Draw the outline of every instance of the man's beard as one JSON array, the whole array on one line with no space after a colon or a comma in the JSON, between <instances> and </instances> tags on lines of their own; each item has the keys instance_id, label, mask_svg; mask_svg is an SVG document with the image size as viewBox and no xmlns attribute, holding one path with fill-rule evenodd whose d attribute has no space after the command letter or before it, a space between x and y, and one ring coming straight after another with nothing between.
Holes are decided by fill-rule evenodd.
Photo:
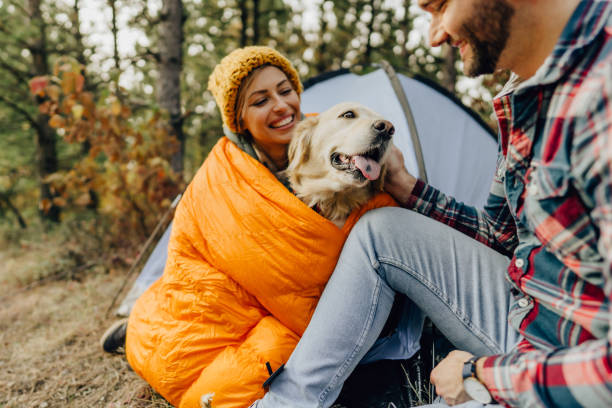
<instances>
[{"instance_id":1,"label":"man's beard","mask_svg":"<svg viewBox=\"0 0 612 408\"><path fill-rule=\"evenodd\" d=\"M484 0L477 11L472 17L469 23L464 24L463 29L468 40L468 44L474 52L471 61L464 61L464 70L466 75L473 77L483 74L493 73L497 66L501 54L505 47L509 36L511 19L514 14L514 8L505 0L496 0L492 1Z\"/></svg>"}]
</instances>

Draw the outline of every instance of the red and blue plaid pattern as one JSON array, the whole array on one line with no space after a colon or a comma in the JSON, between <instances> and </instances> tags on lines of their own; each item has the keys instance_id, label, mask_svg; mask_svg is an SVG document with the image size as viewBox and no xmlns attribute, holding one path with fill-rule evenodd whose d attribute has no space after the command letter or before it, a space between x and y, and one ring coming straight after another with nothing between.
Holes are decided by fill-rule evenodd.
<instances>
[{"instance_id":1,"label":"red and blue plaid pattern","mask_svg":"<svg viewBox=\"0 0 612 408\"><path fill-rule=\"evenodd\" d=\"M515 302L509 316L510 322L525 338L511 353L486 358L483 379L497 401L507 406L612 407L612 313L610 309L612 289L612 1L582 1L565 28L553 52L533 77L515 86L510 86L494 99L494 104L499 123L500 152L497 170L487 204L482 211L464 205L419 181L414 191L410 206L419 212L441 221L513 258L507 272Z\"/></svg>"}]
</instances>

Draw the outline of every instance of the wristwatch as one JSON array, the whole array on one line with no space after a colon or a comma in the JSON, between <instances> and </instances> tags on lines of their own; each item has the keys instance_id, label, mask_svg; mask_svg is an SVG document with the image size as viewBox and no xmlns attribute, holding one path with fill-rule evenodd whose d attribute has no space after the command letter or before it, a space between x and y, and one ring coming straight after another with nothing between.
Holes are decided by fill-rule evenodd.
<instances>
[{"instance_id":1,"label":"wristwatch","mask_svg":"<svg viewBox=\"0 0 612 408\"><path fill-rule=\"evenodd\" d=\"M470 397L474 400L484 404L488 404L492 402L493 398L484 384L476 377L476 362L479 357L474 356L464 363L462 372L464 388L469 397Z\"/></svg>"}]
</instances>

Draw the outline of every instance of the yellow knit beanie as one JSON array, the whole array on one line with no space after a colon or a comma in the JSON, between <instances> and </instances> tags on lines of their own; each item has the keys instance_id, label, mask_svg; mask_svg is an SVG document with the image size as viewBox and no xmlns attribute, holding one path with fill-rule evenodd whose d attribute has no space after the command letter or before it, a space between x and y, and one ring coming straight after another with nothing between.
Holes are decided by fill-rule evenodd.
<instances>
[{"instance_id":1,"label":"yellow knit beanie","mask_svg":"<svg viewBox=\"0 0 612 408\"><path fill-rule=\"evenodd\" d=\"M209 77L208 88L213 95L220 110L224 124L233 132L237 132L236 103L237 95L241 82L253 70L265 64L276 66L284 72L298 94L302 92L303 88L297 72L289 60L272 48L263 46L250 46L236 49L222 59Z\"/></svg>"}]
</instances>

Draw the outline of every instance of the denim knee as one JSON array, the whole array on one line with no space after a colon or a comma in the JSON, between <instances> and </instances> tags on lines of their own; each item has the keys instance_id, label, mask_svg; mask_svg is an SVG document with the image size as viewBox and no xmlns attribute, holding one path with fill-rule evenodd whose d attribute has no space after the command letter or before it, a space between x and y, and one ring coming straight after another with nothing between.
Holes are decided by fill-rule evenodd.
<instances>
[{"instance_id":1,"label":"denim knee","mask_svg":"<svg viewBox=\"0 0 612 408\"><path fill-rule=\"evenodd\" d=\"M370 264L379 275L384 279L384 272L379 263L378 256L381 250L385 252L384 248L397 238L396 237L392 227L397 220L397 217L404 214L398 214L397 208L389 207L385 207L372 210L363 215L352 229L343 249L342 256L353 259L367 256ZM409 210L403 210L405 213Z\"/></svg>"}]
</instances>

